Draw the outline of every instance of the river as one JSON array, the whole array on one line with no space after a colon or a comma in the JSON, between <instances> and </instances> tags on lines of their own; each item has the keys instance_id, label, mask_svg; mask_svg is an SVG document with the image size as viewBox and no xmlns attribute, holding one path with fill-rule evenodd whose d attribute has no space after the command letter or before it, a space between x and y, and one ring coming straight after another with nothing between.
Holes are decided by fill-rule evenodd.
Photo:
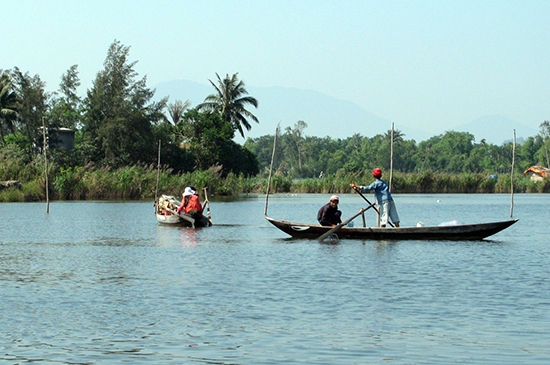
<instances>
[{"instance_id":1,"label":"river","mask_svg":"<svg viewBox=\"0 0 550 365\"><path fill-rule=\"evenodd\" d=\"M503 195L424 194L418 195L394 195L403 226L431 225L455 220L464 223L509 219L512 200L514 217L520 222L484 241L420 241L292 240L263 219L267 201L263 195L211 201L213 227L196 230L161 226L155 220L152 202L51 202L49 214L44 203L1 203L0 211L0 363L5 364L481 364L550 364L550 280L548 274L550 263L548 231L550 195L537 194ZM270 217L303 222L314 222L318 208L329 200L325 194L281 195L270 196L267 207ZM345 219L367 204L357 195L340 195L340 208ZM374 223L372 214L366 223Z\"/></svg>"}]
</instances>

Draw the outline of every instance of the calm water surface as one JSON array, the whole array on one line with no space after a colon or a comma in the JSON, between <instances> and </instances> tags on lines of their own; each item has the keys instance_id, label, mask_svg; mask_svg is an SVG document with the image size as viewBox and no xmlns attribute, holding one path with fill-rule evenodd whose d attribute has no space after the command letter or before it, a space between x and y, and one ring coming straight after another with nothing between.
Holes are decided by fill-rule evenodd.
<instances>
[{"instance_id":1,"label":"calm water surface","mask_svg":"<svg viewBox=\"0 0 550 365\"><path fill-rule=\"evenodd\" d=\"M229 202L213 201L211 207L215 227L198 230L159 226L154 216L152 202L53 202L47 215L45 203L0 203L0 364L283 364L550 364L550 299L548 223L550 195L515 195L513 214L520 222L487 240L477 242L369 241L353 240L325 241L291 240L264 220L265 196L249 197ZM434 224L455 220L465 223L509 219L511 199L509 195L396 195L396 201L403 225ZM328 200L328 195L274 196L269 199L268 216L303 222L314 222L318 208ZM339 204L346 219L365 205L358 195L342 195ZM367 216L371 225L375 216Z\"/></svg>"}]
</instances>

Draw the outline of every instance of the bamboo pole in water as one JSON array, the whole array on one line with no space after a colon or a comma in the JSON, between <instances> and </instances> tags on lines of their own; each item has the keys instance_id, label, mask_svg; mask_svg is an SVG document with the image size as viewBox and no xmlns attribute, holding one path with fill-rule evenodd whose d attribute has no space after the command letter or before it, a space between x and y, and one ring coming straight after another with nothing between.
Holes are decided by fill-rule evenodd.
<instances>
[{"instance_id":1,"label":"bamboo pole in water","mask_svg":"<svg viewBox=\"0 0 550 365\"><path fill-rule=\"evenodd\" d=\"M159 140L158 147L158 151L157 170L157 179L156 183L155 200L155 204L157 203L158 199L159 184L160 178L160 168L161 150L161 140Z\"/></svg>"},{"instance_id":2,"label":"bamboo pole in water","mask_svg":"<svg viewBox=\"0 0 550 365\"><path fill-rule=\"evenodd\" d=\"M274 159L275 154L277 137L279 132L279 126L277 126L274 138L274 142L273 147L271 161L269 174L267 186L266 199L264 214L264 216L267 216L268 206L268 200L270 189L271 175L272 177L272 171Z\"/></svg>"},{"instance_id":3,"label":"bamboo pole in water","mask_svg":"<svg viewBox=\"0 0 550 365\"><path fill-rule=\"evenodd\" d=\"M391 147L390 152L390 168L389 187L390 192L391 190L392 185L393 169L393 152L394 132L394 123L392 122L391 136L390 147Z\"/></svg>"},{"instance_id":4,"label":"bamboo pole in water","mask_svg":"<svg viewBox=\"0 0 550 365\"><path fill-rule=\"evenodd\" d=\"M514 170L515 158L516 138L516 132L514 128L513 133L513 142L512 157L511 178L511 200L510 215L511 219L513 216L514 196L514 187L513 178Z\"/></svg>"},{"instance_id":5,"label":"bamboo pole in water","mask_svg":"<svg viewBox=\"0 0 550 365\"><path fill-rule=\"evenodd\" d=\"M49 213L49 188L48 171L48 167L46 150L47 146L46 132L45 125L44 117L42 117L43 139L43 149L45 165L45 184L46 206L46 213Z\"/></svg>"}]
</instances>

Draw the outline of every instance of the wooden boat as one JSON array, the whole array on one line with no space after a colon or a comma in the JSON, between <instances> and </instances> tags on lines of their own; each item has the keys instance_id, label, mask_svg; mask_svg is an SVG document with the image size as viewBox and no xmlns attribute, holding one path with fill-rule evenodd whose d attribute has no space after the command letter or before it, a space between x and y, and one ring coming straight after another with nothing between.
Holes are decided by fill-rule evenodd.
<instances>
[{"instance_id":1,"label":"wooden boat","mask_svg":"<svg viewBox=\"0 0 550 365\"><path fill-rule=\"evenodd\" d=\"M355 227L343 226L335 232L338 238L351 239L380 240L481 240L497 233L505 229L519 220L517 219L511 219L509 220L485 223L411 227L388 228L366 227ZM269 222L282 231L295 238L312 238L317 239L325 234L333 228L329 226L322 226L318 224L310 224L296 223L283 220L278 220L265 216Z\"/></svg>"},{"instance_id":2,"label":"wooden boat","mask_svg":"<svg viewBox=\"0 0 550 365\"><path fill-rule=\"evenodd\" d=\"M159 139L158 151L157 174L157 184L155 194L155 201L154 205L155 209L155 215L159 224L178 226L193 227L191 228L202 227L207 227L212 226L212 222L209 203L207 195L207 187L204 188L205 200L203 207L203 211L206 209L208 217L206 217L202 214L196 214L192 215L184 213L178 213L177 210L180 205L180 201L175 197L171 195L162 195L158 197L159 186L161 171L160 172L161 142Z\"/></svg>"},{"instance_id":3,"label":"wooden boat","mask_svg":"<svg viewBox=\"0 0 550 365\"><path fill-rule=\"evenodd\" d=\"M180 203L174 196L168 195L161 195L157 202L155 202L155 214L158 222L165 225L181 226L197 228L198 227L208 227L212 225L211 220L203 215L195 216L189 214L177 213L177 209Z\"/></svg>"}]
</instances>

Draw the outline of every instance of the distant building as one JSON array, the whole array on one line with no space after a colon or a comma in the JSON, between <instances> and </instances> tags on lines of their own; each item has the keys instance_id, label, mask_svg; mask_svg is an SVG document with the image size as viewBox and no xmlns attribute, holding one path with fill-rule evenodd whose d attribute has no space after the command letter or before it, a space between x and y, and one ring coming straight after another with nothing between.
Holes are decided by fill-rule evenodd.
<instances>
[{"instance_id":1,"label":"distant building","mask_svg":"<svg viewBox=\"0 0 550 365\"><path fill-rule=\"evenodd\" d=\"M54 143L56 147L62 147L68 149L73 149L75 144L75 131L71 129L67 128L61 128L57 129L49 129L49 144L52 148Z\"/></svg>"},{"instance_id":2,"label":"distant building","mask_svg":"<svg viewBox=\"0 0 550 365\"><path fill-rule=\"evenodd\" d=\"M47 139L47 143L49 148L58 148L73 149L75 144L75 131L71 129L61 127L63 128L48 128L46 137ZM40 138L38 145L42 147L42 141ZM42 127L40 127L40 133L42 133Z\"/></svg>"},{"instance_id":3,"label":"distant building","mask_svg":"<svg viewBox=\"0 0 550 365\"><path fill-rule=\"evenodd\" d=\"M525 175L529 176L532 181L540 181L550 175L550 169L540 166L532 166L530 167L524 171L524 175Z\"/></svg>"}]
</instances>

